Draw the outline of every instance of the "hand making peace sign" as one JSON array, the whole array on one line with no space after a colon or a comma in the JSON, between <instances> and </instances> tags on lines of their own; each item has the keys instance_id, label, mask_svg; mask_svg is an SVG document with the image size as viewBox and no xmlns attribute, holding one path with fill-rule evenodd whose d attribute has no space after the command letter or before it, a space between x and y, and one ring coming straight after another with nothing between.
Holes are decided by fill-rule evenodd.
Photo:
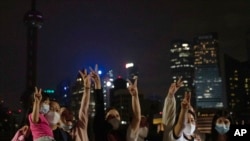
<instances>
[{"instance_id":1,"label":"hand making peace sign","mask_svg":"<svg viewBox=\"0 0 250 141\"><path fill-rule=\"evenodd\" d=\"M181 77L179 77L177 82L171 84L170 88L169 89L168 93L171 97L174 96L174 95L181 86L182 86L183 82L181 79L183 78Z\"/></svg>"},{"instance_id":2,"label":"hand making peace sign","mask_svg":"<svg viewBox=\"0 0 250 141\"><path fill-rule=\"evenodd\" d=\"M184 97L184 98L181 103L181 107L184 109L189 109L191 105L190 106L191 92L187 91L189 92L186 91Z\"/></svg>"},{"instance_id":3,"label":"hand making peace sign","mask_svg":"<svg viewBox=\"0 0 250 141\"><path fill-rule=\"evenodd\" d=\"M137 82L138 78L133 79L135 80L133 84L129 79L127 80L129 84L129 85L128 89L132 97L133 96L138 95L138 93Z\"/></svg>"},{"instance_id":4,"label":"hand making peace sign","mask_svg":"<svg viewBox=\"0 0 250 141\"><path fill-rule=\"evenodd\" d=\"M91 85L90 75L87 74L87 70L85 68L83 72L81 71L79 71L80 74L83 80L83 84L85 88L90 89Z\"/></svg>"},{"instance_id":5,"label":"hand making peace sign","mask_svg":"<svg viewBox=\"0 0 250 141\"><path fill-rule=\"evenodd\" d=\"M40 93L42 93L42 89L40 87L39 91L37 87L35 87L34 98L35 101L37 102L41 102L42 98L42 94Z\"/></svg>"},{"instance_id":6,"label":"hand making peace sign","mask_svg":"<svg viewBox=\"0 0 250 141\"><path fill-rule=\"evenodd\" d=\"M91 72L90 71L90 75L95 84L95 86L97 89L101 89L101 82L100 77L98 73L98 66L96 63L95 68L95 70L93 70L90 66L89 68Z\"/></svg>"}]
</instances>

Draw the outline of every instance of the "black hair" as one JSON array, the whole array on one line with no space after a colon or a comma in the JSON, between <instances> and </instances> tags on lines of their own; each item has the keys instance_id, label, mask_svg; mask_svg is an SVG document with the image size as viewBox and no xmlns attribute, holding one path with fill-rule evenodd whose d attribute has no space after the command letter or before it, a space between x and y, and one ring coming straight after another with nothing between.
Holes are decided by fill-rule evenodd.
<instances>
[{"instance_id":1,"label":"black hair","mask_svg":"<svg viewBox=\"0 0 250 141\"><path fill-rule=\"evenodd\" d=\"M42 92L42 98L41 102L43 102L48 99L50 99L50 98L49 94L45 93Z\"/></svg>"},{"instance_id":2,"label":"black hair","mask_svg":"<svg viewBox=\"0 0 250 141\"><path fill-rule=\"evenodd\" d=\"M105 117L109 111L113 110L117 110L117 111L119 110L115 107L111 107L107 108L105 112Z\"/></svg>"}]
</instances>

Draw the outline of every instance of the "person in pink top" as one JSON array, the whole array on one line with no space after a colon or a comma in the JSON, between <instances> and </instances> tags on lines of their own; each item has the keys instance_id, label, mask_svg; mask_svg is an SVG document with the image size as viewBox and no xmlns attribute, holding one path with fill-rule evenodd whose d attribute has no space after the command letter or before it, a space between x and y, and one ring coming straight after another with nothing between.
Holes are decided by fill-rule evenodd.
<instances>
[{"instance_id":1,"label":"person in pink top","mask_svg":"<svg viewBox=\"0 0 250 141\"><path fill-rule=\"evenodd\" d=\"M50 108L49 107L49 102L50 104L49 98L45 99L43 99L42 93L42 89L37 90L39 89L36 87L35 86L34 99L32 112L29 116L30 129L33 137L33 141L55 141L54 139L53 132L49 124L49 123L45 117L45 116L48 112Z\"/></svg>"}]
</instances>

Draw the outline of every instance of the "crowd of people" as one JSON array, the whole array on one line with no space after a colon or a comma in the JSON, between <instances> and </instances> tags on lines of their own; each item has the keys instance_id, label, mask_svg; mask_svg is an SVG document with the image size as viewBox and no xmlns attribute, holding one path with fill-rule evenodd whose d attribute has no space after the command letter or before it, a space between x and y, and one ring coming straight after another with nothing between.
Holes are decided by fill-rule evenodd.
<instances>
[{"instance_id":1,"label":"crowd of people","mask_svg":"<svg viewBox=\"0 0 250 141\"><path fill-rule=\"evenodd\" d=\"M56 101L50 99L49 96L43 93L41 88L35 87L31 112L27 116L27 124L22 126L15 134L12 139L12 141L89 141L88 128L88 114L91 91L91 84L93 81L94 85L95 110L96 113L94 118L93 127L94 136L93 141L146 141L150 127L149 129L147 118L141 114L141 109L137 85L138 78L135 78L133 82L128 80L129 85L128 90L131 96L131 101L132 113L130 123L125 131L120 129L121 119L119 112L114 106L105 111L104 108L104 99L102 91L102 87L100 77L98 73L98 66L96 65L94 71L91 67L89 73L86 69L83 71L79 71L83 82L83 94L77 120L75 120L71 111L65 107L60 107L60 104ZM192 106L190 101L191 99L191 92L187 91L185 93L179 109L176 106L175 93L182 87L183 83L181 76L177 81L172 83L170 86L164 102L162 118L162 123L159 129L161 136L156 141L230 141L228 135L232 121L230 114L226 111L220 110L215 115L212 121L211 131L211 135L205 138L198 132L196 120L197 118L195 110Z\"/></svg>"}]
</instances>

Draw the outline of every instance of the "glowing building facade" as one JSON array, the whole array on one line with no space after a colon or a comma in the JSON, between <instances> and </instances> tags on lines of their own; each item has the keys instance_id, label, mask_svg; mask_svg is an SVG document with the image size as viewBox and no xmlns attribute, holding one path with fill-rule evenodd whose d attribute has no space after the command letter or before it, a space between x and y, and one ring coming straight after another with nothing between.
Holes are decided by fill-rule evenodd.
<instances>
[{"instance_id":1,"label":"glowing building facade","mask_svg":"<svg viewBox=\"0 0 250 141\"><path fill-rule=\"evenodd\" d=\"M194 41L194 47L193 45L194 53L194 57L195 77L196 103L198 108L219 108L224 106L223 97L222 80L219 65L219 56L218 52L219 47L218 44L217 35L216 33L212 33L210 34L202 35L195 38Z\"/></svg>"},{"instance_id":2,"label":"glowing building facade","mask_svg":"<svg viewBox=\"0 0 250 141\"><path fill-rule=\"evenodd\" d=\"M193 61L194 63L193 56L192 45L188 42L180 40L176 40L171 42L170 57L170 74L173 80L172 81L172 82L176 82L181 75L184 82L183 84L184 90L183 88L177 91L176 96L177 103L178 105L183 97L184 91L186 91L187 90L192 92L192 105L195 106L195 101L194 84L193 79L194 81L194 68Z\"/></svg>"},{"instance_id":3,"label":"glowing building facade","mask_svg":"<svg viewBox=\"0 0 250 141\"><path fill-rule=\"evenodd\" d=\"M114 84L113 80L114 82L114 77L113 70L109 70L102 80L103 82L103 86L104 102L105 102L104 105L105 111L110 105L110 91L113 87L114 89Z\"/></svg>"},{"instance_id":4,"label":"glowing building facade","mask_svg":"<svg viewBox=\"0 0 250 141\"><path fill-rule=\"evenodd\" d=\"M238 112L238 115L241 115L241 113L250 113L250 72L250 63L248 62L241 62L227 55L224 56L225 60L225 65L226 75L225 73L226 79L226 88L227 96L228 108L232 110L234 112ZM249 112L244 112L247 111Z\"/></svg>"}]
</instances>

